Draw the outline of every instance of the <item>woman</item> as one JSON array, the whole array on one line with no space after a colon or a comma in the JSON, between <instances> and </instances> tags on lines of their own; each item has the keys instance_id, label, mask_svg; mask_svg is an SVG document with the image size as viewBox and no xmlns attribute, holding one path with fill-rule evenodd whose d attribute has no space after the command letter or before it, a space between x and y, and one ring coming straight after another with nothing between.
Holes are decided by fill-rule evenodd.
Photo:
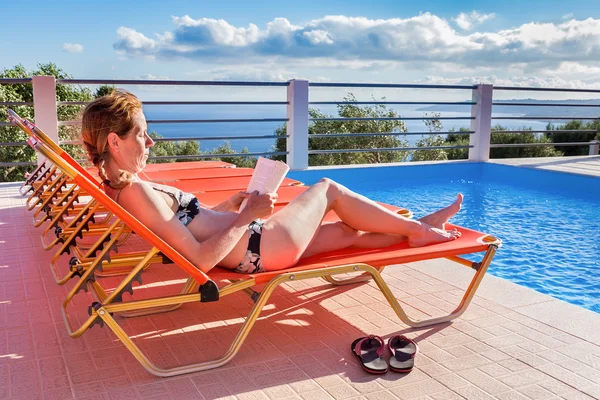
<instances>
[{"instance_id":1,"label":"woman","mask_svg":"<svg viewBox=\"0 0 600 400\"><path fill-rule=\"evenodd\" d=\"M107 194L205 273L217 265L241 272L259 272L288 268L307 256L348 247L373 248L388 246L407 239L412 247L453 240L460 236L459 231L446 231L443 224L461 208L462 195L451 205L417 221L405 218L391 211L329 179L324 179L308 189L277 213L272 215L277 194L239 193L213 209L203 208L194 196L171 187L140 180L137 175L145 167L150 148L154 143L147 133L147 126L140 101L131 93L121 90L117 90L90 103L84 111L82 122L82 138L91 161L97 166ZM341 222L321 224L328 210L334 210ZM244 198L248 199L247 205L238 213L238 208ZM264 222L259 219L269 216Z\"/></svg>"}]
</instances>

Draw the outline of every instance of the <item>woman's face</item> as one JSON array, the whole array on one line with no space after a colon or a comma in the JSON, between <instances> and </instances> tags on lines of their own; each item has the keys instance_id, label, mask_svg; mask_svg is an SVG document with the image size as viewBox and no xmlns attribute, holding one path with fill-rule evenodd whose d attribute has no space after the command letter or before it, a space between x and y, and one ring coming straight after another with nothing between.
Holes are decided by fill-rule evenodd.
<instances>
[{"instance_id":1,"label":"woman's face","mask_svg":"<svg viewBox=\"0 0 600 400\"><path fill-rule=\"evenodd\" d=\"M147 133L147 125L145 117L141 110L134 117L134 127L123 140L119 138L118 151L113 156L115 160L121 169L135 173L139 173L145 168L149 153L149 148L155 144L152 139Z\"/></svg>"}]
</instances>

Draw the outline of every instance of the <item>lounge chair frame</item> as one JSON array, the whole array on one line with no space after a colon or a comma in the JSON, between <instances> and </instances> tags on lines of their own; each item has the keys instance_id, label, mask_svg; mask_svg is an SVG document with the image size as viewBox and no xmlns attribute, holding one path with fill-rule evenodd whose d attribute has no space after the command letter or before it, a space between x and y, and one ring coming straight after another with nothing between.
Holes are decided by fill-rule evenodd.
<instances>
[{"instance_id":1,"label":"lounge chair frame","mask_svg":"<svg viewBox=\"0 0 600 400\"><path fill-rule=\"evenodd\" d=\"M171 376L214 368L224 365L236 355L275 288L285 282L321 277L332 279L336 276L353 272L362 272L374 280L401 321L412 327L422 327L450 321L464 313L477 289L500 243L498 239L486 235L485 254L478 264L452 256L455 261L460 259L463 264L471 265L476 271L461 301L454 311L447 315L418 321L409 317L386 284L380 273L382 265L363 263L355 263L333 266L321 265L313 265L307 270L284 270L278 274L268 273L253 275L240 274L237 281L218 289L217 294L210 298L198 293L191 293L198 284L190 279L180 295L147 300L121 302L121 295L130 287L140 274L161 252L158 248L152 248L112 292L108 294L91 278L94 271L111 250L111 242L103 248L92 265L85 272L80 281L86 285L96 297L98 301L90 306L90 317L78 328L73 328L67 310L69 304L81 286L77 285L68 295L62 306L63 314L68 333L73 337L78 337L96 323L101 321L109 327L146 370L157 376ZM257 299L252 309L226 353L213 360L172 368L165 369L154 365L124 331L111 314L116 313L123 314L132 313L140 315L176 308L186 303L213 300L238 291L248 289L260 283L267 283ZM52 154L43 154L56 163L77 182L77 173L61 160L52 158ZM118 218L107 232L113 232L115 237L110 241L115 241L125 228L125 223ZM90 185L85 179L78 182L84 187ZM42 153L49 151L41 146L35 146ZM354 283L356 278L350 282L336 281L337 284ZM86 188L92 195L94 187ZM400 258L397 263L406 262Z\"/></svg>"},{"instance_id":2,"label":"lounge chair frame","mask_svg":"<svg viewBox=\"0 0 600 400\"><path fill-rule=\"evenodd\" d=\"M72 337L77 338L97 323L106 324L148 372L158 376L172 376L215 368L226 364L237 354L274 290L283 283L321 277L337 285L353 283L369 278L373 279L401 321L412 327L423 327L451 321L465 312L481 282L501 242L495 237L464 229L462 238L451 243L465 242L464 247L438 244L423 248L391 252L385 249L358 257L351 255L336 257L328 255L311 257L295 267L280 271L257 274L237 274L217 267L208 275L198 270L188 261L108 197L91 181L44 144L30 136L29 143L97 201L98 205L102 204L115 215L115 220L103 235L101 242L105 244L82 275L80 280L67 296L61 307L67 332ZM255 293L250 289L259 284L266 284L261 293L253 297L255 303L229 348L223 355L212 360L171 368L162 368L154 365L124 331L113 316L114 312L126 316L146 315L175 309L186 303L217 301L220 297L241 291ZM408 316L382 277L381 272L385 266L434 258L449 258L475 270L474 275L457 307L447 315L421 320L414 320ZM130 289L146 267L155 261L158 257L167 257L190 275L180 295L123 302L122 294ZM109 294L96 282L94 274L107 258L119 237L125 233L128 226L153 246L113 291ZM73 327L68 311L68 307L75 294L85 286L97 299L89 308L90 316L77 328ZM484 252L481 262L474 262L464 259L459 255ZM359 276L348 279L335 278L349 273L363 273ZM227 280L232 282L218 289L214 280ZM347 261L353 258L359 258L357 262ZM467 242L467 235L471 241Z\"/></svg>"}]
</instances>

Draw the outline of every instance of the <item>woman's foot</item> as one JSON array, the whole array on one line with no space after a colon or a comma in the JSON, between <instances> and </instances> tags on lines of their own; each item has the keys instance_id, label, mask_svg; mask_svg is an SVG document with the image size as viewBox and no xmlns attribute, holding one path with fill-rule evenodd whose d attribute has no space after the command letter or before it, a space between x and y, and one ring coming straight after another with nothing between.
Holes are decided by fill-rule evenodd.
<instances>
[{"instance_id":1,"label":"woman's foot","mask_svg":"<svg viewBox=\"0 0 600 400\"><path fill-rule=\"evenodd\" d=\"M419 228L410 233L408 237L408 242L410 247L421 247L430 244L446 242L457 239L461 236L461 232L455 229L449 231L433 227L425 223L421 223Z\"/></svg>"},{"instance_id":2,"label":"woman's foot","mask_svg":"<svg viewBox=\"0 0 600 400\"><path fill-rule=\"evenodd\" d=\"M460 237L461 233L455 229L449 231L445 230L445 225L451 217L455 215L461 208L463 199L463 195L459 193L456 201L452 204L418 220L423 223L409 235L408 242L411 247L417 247L454 240Z\"/></svg>"},{"instance_id":3,"label":"woman's foot","mask_svg":"<svg viewBox=\"0 0 600 400\"><path fill-rule=\"evenodd\" d=\"M445 223L453 216L460 211L463 199L463 195L459 193L457 196L457 200L452 204L418 220L439 229L445 229Z\"/></svg>"}]
</instances>

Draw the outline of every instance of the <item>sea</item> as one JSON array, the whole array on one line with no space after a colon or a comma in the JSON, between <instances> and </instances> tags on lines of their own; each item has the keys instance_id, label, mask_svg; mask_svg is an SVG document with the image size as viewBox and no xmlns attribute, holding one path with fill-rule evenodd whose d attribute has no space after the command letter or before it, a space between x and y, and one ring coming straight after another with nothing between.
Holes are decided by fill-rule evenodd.
<instances>
[{"instance_id":1,"label":"sea","mask_svg":"<svg viewBox=\"0 0 600 400\"><path fill-rule=\"evenodd\" d=\"M210 105L145 105L144 110L147 120L165 120L234 119L281 119L286 118L286 105L234 105L230 106ZM216 123L148 123L148 132L155 132L166 138L189 137L199 137L200 149L204 151L213 149L224 144L226 140L203 140L202 137L231 137L257 135L274 135L277 128L283 126L285 122L220 122ZM233 139L228 141L232 149L239 151L245 148L252 152L267 152L272 150L276 139ZM499 123L508 129L513 130L528 128L535 130L545 130L548 121L522 120L495 120L492 124ZM390 106L402 117L425 117L427 112L418 109L403 106L397 107ZM462 127L469 128L470 120L442 120L443 131L458 130ZM423 132L428 130L423 120L410 120L404 122L408 132ZM470 106L458 106L464 109L453 112L444 111L440 112L442 117L470 117ZM331 116L337 116L336 106L320 106L320 111ZM422 135L406 135L411 146L415 145ZM519 116L519 114L496 114L496 116Z\"/></svg>"}]
</instances>

